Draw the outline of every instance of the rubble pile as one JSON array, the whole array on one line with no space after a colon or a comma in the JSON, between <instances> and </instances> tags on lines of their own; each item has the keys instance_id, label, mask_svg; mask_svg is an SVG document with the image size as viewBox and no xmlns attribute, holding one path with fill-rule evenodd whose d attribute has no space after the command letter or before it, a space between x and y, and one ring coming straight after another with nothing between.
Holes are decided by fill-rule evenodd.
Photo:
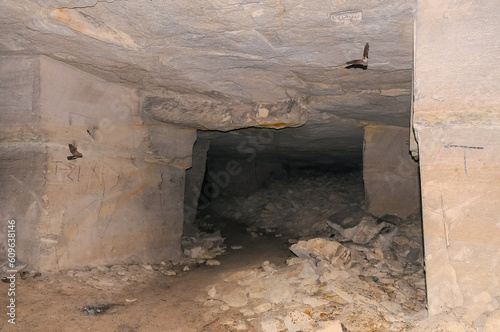
<instances>
[{"instance_id":1,"label":"rubble pile","mask_svg":"<svg viewBox=\"0 0 500 332\"><path fill-rule=\"evenodd\" d=\"M224 243L224 239L221 235L219 230L210 233L201 231L197 232L196 236L190 237L183 236L181 243L183 251L183 258L182 262L186 264L198 264L217 265L221 264L214 258L217 256L225 252L226 247Z\"/></svg>"},{"instance_id":2,"label":"rubble pile","mask_svg":"<svg viewBox=\"0 0 500 332\"><path fill-rule=\"evenodd\" d=\"M286 266L278 266L265 262L258 268L238 272L226 278L224 283L212 285L207 291L205 304L213 309L214 315L222 317L217 322L229 329L272 332L281 331L407 331L426 316L425 303L425 292L420 225L417 217L410 218L397 226L387 223L378 223L373 217L365 215L354 227L344 229L336 224L339 233L343 234L342 243L329 238L315 238L299 241L289 248L297 256L288 260Z\"/></svg>"},{"instance_id":3,"label":"rubble pile","mask_svg":"<svg viewBox=\"0 0 500 332\"><path fill-rule=\"evenodd\" d=\"M174 262L170 261L157 264L141 264L138 259L136 260L132 258L122 264L105 266L99 266L92 268L82 268L77 270L71 269L64 272L71 279L101 290L117 290L125 288L126 286L140 284L156 276L177 276L189 271L194 266L198 266L203 264L210 265L220 265L220 262L214 258L225 251L224 238L222 238L219 231L212 233L198 232L195 237L182 237L183 257L178 261ZM61 276L52 276L61 282Z\"/></svg>"},{"instance_id":4,"label":"rubble pile","mask_svg":"<svg viewBox=\"0 0 500 332\"><path fill-rule=\"evenodd\" d=\"M211 210L220 217L237 221L248 225L250 232L263 232L289 236L300 234L304 236L311 236L321 234L326 229L325 218L345 208L358 206L358 202L362 202L364 195L361 174L356 172L338 175L333 174L317 173L313 171L306 171L291 178L274 180L264 189L246 197L239 196L231 197L218 197L211 202Z\"/></svg>"},{"instance_id":5,"label":"rubble pile","mask_svg":"<svg viewBox=\"0 0 500 332\"><path fill-rule=\"evenodd\" d=\"M285 236L295 257L288 260L285 266L277 266L265 261L260 267L236 273L225 279L224 283L215 284L207 289L207 295L203 300L205 305L211 307L214 316L219 317L212 330L261 331L267 332L282 331L334 331L408 331L416 327L418 322L426 318L426 297L424 277L421 220L418 214L403 220L395 216L385 216L378 218L364 211L362 203L363 191L357 177L353 175L343 177L328 175L299 177L294 181L276 181L263 191L255 193L247 198L235 197L224 203L216 202L212 210L227 218L232 218L248 225L247 231L254 237L271 233L278 237Z\"/></svg>"}]
</instances>

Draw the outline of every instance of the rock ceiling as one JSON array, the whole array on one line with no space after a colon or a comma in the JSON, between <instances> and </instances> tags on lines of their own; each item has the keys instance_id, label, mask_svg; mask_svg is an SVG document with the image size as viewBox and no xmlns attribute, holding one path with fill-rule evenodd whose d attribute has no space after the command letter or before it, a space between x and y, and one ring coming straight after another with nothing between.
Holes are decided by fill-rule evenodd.
<instances>
[{"instance_id":1,"label":"rock ceiling","mask_svg":"<svg viewBox=\"0 0 500 332\"><path fill-rule=\"evenodd\" d=\"M413 59L413 20L415 1L348 0L203 0L197 1L175 0L168 1L152 0L73 0L3 0L0 4L0 54L42 54L67 63L108 80L134 86L144 91L153 108L158 111L173 92L177 98L189 100L205 119L212 110L212 121L205 128L225 131L245 126L245 121L231 125L218 121L223 114L239 108L233 105L249 105L258 111L265 105L287 104L291 99L307 110L307 116L298 116L292 126L305 125L276 132L271 151L274 156L333 160L350 151L361 151L363 126L369 124L384 124L408 126L410 108ZM211 132L213 150L225 153L246 136L252 134L252 129L225 133ZM367 69L345 68L345 61L361 58L366 41L370 43L369 65ZM201 126L196 113L182 125ZM246 120L249 127L264 123L252 118ZM212 107L204 110L207 97ZM170 117L158 116L168 122Z\"/></svg>"}]
</instances>

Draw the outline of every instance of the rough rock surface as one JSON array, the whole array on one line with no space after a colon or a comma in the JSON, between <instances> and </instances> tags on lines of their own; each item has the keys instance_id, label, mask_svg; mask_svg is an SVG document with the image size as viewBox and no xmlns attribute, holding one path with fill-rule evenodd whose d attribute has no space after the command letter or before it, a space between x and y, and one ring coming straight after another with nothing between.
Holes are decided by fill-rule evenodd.
<instances>
[{"instance_id":1,"label":"rough rock surface","mask_svg":"<svg viewBox=\"0 0 500 332\"><path fill-rule=\"evenodd\" d=\"M408 153L409 147L408 140L411 130L405 127L385 126L366 126L364 135L363 162L363 174L368 211L373 214L380 217L389 213L405 219L411 214L420 211L420 189L418 164Z\"/></svg>"},{"instance_id":2,"label":"rough rock surface","mask_svg":"<svg viewBox=\"0 0 500 332\"><path fill-rule=\"evenodd\" d=\"M378 218L365 211L363 200L363 188L359 173L355 172L341 175L326 174L309 171L297 173L290 178L272 180L267 187L249 196L220 197L212 202L211 208L214 214L235 220L246 225L248 232L255 236L266 234L278 237L285 236L291 237L295 242L297 238L306 240L312 237L330 234L337 240L343 242L349 241L356 244L363 245L370 243L375 247L384 250L388 248L399 231L404 220L392 215L386 215ZM416 256L422 258L422 250L412 252L412 257ZM418 218L415 214L409 218Z\"/></svg>"},{"instance_id":3,"label":"rough rock surface","mask_svg":"<svg viewBox=\"0 0 500 332\"><path fill-rule=\"evenodd\" d=\"M164 123L154 122L139 112L140 97L138 91L122 85L108 82L68 65L44 56L0 56L1 95L0 116L0 182L4 189L0 195L0 217L4 220L18 220L16 253L18 259L44 270L115 264L130 260L146 262L156 262L181 257L180 238L182 233L184 170L191 166L192 145L196 138L196 132ZM83 156L75 160L67 159L70 154L69 144L75 145ZM0 257L7 258L7 241L0 241ZM7 239L7 227L0 227L0 236Z\"/></svg>"},{"instance_id":4,"label":"rough rock surface","mask_svg":"<svg viewBox=\"0 0 500 332\"><path fill-rule=\"evenodd\" d=\"M195 3L172 1L165 3L150 1L82 1L46 0L18 1L8 0L2 2L1 21L5 25L0 41L4 52L44 53L100 75L111 81L138 83L149 90L164 87L170 90L215 91L257 101L271 101L288 98L287 93L312 90L318 95L328 95L329 87L337 87L336 91L342 90L332 82L325 70L330 67L333 73L348 60L359 57L365 42L371 41L371 66L379 72L391 75L391 71L411 69L412 40L412 1L405 1L396 6L380 1L345 3L334 3L322 0L307 5L297 1L203 1ZM388 96L401 94L400 86L395 85L374 93Z\"/></svg>"},{"instance_id":5,"label":"rough rock surface","mask_svg":"<svg viewBox=\"0 0 500 332\"><path fill-rule=\"evenodd\" d=\"M314 238L308 241L301 241L291 246L291 251L299 256L288 260L286 266L277 266L266 261L258 268L237 272L226 278L224 283L211 286L207 291L209 297L207 305L214 308L214 314L219 317L224 327L233 327L244 323L249 331L343 331L343 327L350 331L407 331L414 328L418 331L416 324L425 317L425 288L422 257L412 261L409 254L411 244L421 250L422 244L419 240L420 219L405 220L400 226L402 232L391 241L390 247L383 251L369 243L362 246L348 242L346 247L335 241L325 238ZM235 317L234 310L224 311L225 304L238 309L244 319ZM216 311L218 305L221 309Z\"/></svg>"},{"instance_id":6,"label":"rough rock surface","mask_svg":"<svg viewBox=\"0 0 500 332\"><path fill-rule=\"evenodd\" d=\"M385 331L440 332L471 331L472 327L457 316L445 314L426 319L426 297L423 266L421 220L416 216L406 219L385 216L382 224L391 224L396 231L387 238L387 246L378 246L378 235L384 234L381 229L370 227L362 229L371 234L365 243L354 243L353 238L342 237L340 233L360 225L363 220L371 220L368 214L355 205L319 220L325 226L313 235L306 227L293 238L282 237L280 247L284 244L298 255L280 263L264 262L240 269L233 269L228 273L219 273L220 269L228 268L220 254L225 252L224 240L218 231L205 232L199 231L196 235L183 238L184 259L182 263L137 264L101 266L91 269L76 269L65 272L66 278L44 274L44 280L61 283L67 293L83 287L92 288L103 294L121 294L121 302L111 302L127 306L146 302L155 307L168 302L183 308L180 312L203 308L203 326L206 331L262 331L345 332ZM166 288L154 289L150 299L140 294L122 297L142 285L151 290L151 283L172 287L195 274L195 268L215 260L220 259L223 263L203 267L202 278L211 280L189 300L181 302L165 297ZM309 177L297 178L297 183L288 182L290 189L313 184L320 194L333 183L341 184L338 178L313 178ZM498 310L482 318L482 325L486 331L495 331L498 321ZM278 233L256 228L251 234L265 242L269 242L269 235ZM284 210L276 208L273 213L267 212L266 217L276 222ZM345 185L353 193L358 192L351 179L347 177ZM288 202L296 204L304 198L290 195ZM209 231L211 225L203 220L198 223ZM241 246L231 246L234 254L240 253ZM326 221L341 227L337 233ZM315 210L306 208L303 217ZM155 314L145 320L157 321ZM270 188L279 189L279 182ZM317 199L318 205L328 202ZM184 282L181 292L186 294ZM265 198L266 191L258 193ZM336 200L330 199L329 204L334 204ZM22 271L30 267L18 267ZM298 241L301 233L305 238ZM251 247L249 251L253 256L254 252Z\"/></svg>"},{"instance_id":7,"label":"rough rock surface","mask_svg":"<svg viewBox=\"0 0 500 332\"><path fill-rule=\"evenodd\" d=\"M362 148L362 126L371 123L407 126L409 122L412 70L414 1L406 0L395 4L379 0L346 2L321 0L306 4L298 0L276 1L236 1L206 0L193 3L182 1L163 2L146 0L129 1L73 0L8 0L0 2L0 55L42 54L75 66L112 82L123 83L143 90L156 102L166 93L179 95L183 101L210 100L226 113L207 113L207 103L191 116L181 119L172 118L172 114L163 114L162 119L187 123L191 126L229 128L268 124L272 121L258 105L277 105L282 102L303 100L310 117L306 126L289 131L282 139L281 144L294 146L312 136L308 143L326 156L343 156L338 150L347 151L354 141L357 152ZM359 58L365 42L370 42L370 62L368 70L343 68L346 61ZM285 118L273 123L273 128L299 124L305 121ZM279 149L281 156L292 154L295 158L302 156L287 149ZM237 105L249 105L245 115Z\"/></svg>"},{"instance_id":8,"label":"rough rock surface","mask_svg":"<svg viewBox=\"0 0 500 332\"><path fill-rule=\"evenodd\" d=\"M308 116L308 106L301 100L290 100L280 101L274 104L264 103L234 102L222 99L217 94L206 96L188 95L176 93L171 93L166 95L145 97L144 111L159 121L195 127L199 129L228 130L249 127L269 127L278 128L299 126L306 123Z\"/></svg>"},{"instance_id":9,"label":"rough rock surface","mask_svg":"<svg viewBox=\"0 0 500 332\"><path fill-rule=\"evenodd\" d=\"M295 173L289 178L271 180L267 187L249 196L240 196L226 197L222 195L212 201L211 208L217 215L244 223L248 227L248 231L255 234L264 233L271 233L277 235L310 237L327 232L330 228L326 222L328 217L343 210L347 209L352 214L362 209L363 193L361 175L356 172L338 175L327 174L311 171ZM360 217L364 216L362 211Z\"/></svg>"},{"instance_id":10,"label":"rough rock surface","mask_svg":"<svg viewBox=\"0 0 500 332\"><path fill-rule=\"evenodd\" d=\"M313 260L316 266L323 260L326 260L329 264L343 266L341 265L349 266L351 259L349 250L336 241L329 241L320 238L316 238L306 241L299 241L298 243L291 246L290 250L300 258Z\"/></svg>"},{"instance_id":11,"label":"rough rock surface","mask_svg":"<svg viewBox=\"0 0 500 332\"><path fill-rule=\"evenodd\" d=\"M240 197L226 198L214 201L213 211L221 212L226 217L238 217L239 221L248 225L247 231L254 237L267 236L283 237L289 243L291 252L298 256L287 260L287 266L278 266L265 262L257 269L241 271L226 279L226 284L212 286L218 290L244 287L249 302L240 309L243 316L250 315L246 323L261 331L315 331L342 330L342 325L349 331L405 331L416 327L415 323L425 316L425 291L421 221L417 215L404 220L393 216L384 216L383 221L364 211L361 204L352 204L363 195L359 175L319 175L313 172L302 172L298 177L274 181L266 188L246 198ZM226 326L237 326L237 320L226 318ZM228 301L218 297L222 305ZM254 321L261 322L259 327Z\"/></svg>"},{"instance_id":12,"label":"rough rock surface","mask_svg":"<svg viewBox=\"0 0 500 332\"><path fill-rule=\"evenodd\" d=\"M465 6L441 7L431 0L419 1L415 51L416 64L415 75L414 126L419 145L420 174L422 187L422 209L424 226L429 315L450 311L480 329L484 326L486 317L493 317L498 309L498 296L500 292L500 228L497 198L500 194L498 182L500 175L500 143L499 139L500 119L498 91L500 84L500 72L492 70L488 63L480 62L475 65L477 58L488 58L498 53L494 47L490 47L486 41L500 29L499 13L496 4L475 1ZM456 64L447 69L443 66L451 56ZM443 31L437 37L436 31Z\"/></svg>"}]
</instances>

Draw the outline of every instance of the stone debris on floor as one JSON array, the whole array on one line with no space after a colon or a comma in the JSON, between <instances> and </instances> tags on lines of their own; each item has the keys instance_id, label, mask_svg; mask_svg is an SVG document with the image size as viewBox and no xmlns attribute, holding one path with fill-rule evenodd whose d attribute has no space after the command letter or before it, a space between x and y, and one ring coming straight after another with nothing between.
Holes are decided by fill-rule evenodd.
<instances>
[{"instance_id":1,"label":"stone debris on floor","mask_svg":"<svg viewBox=\"0 0 500 332\"><path fill-rule=\"evenodd\" d=\"M132 284L143 283L150 278L161 274L167 277L179 276L190 271L191 267L205 264L211 266L217 266L221 263L214 258L225 252L224 240L221 236L219 231L212 233L198 232L196 237L182 237L183 252L183 256L178 262L162 262L159 264L140 264L132 259L124 264L105 266L100 266L93 268L84 268L77 270L69 270L65 271L66 275L81 282L98 289L120 289Z\"/></svg>"},{"instance_id":2,"label":"stone debris on floor","mask_svg":"<svg viewBox=\"0 0 500 332\"><path fill-rule=\"evenodd\" d=\"M316 174L306 174L293 180L275 180L266 188L247 197L232 197L214 201L210 211L224 218L232 219L245 225L248 233L254 238L265 236L285 237L284 242L296 256L287 260L286 266L278 266L264 262L260 267L238 272L226 278L224 283L214 284L208 289L204 304L212 308L214 316L224 316L218 322L228 329L258 331L410 331L420 321L426 317L426 297L424 276L421 221L419 215L412 215L405 220L389 215L378 218L366 212L362 203L363 193L361 179L355 174L340 175Z\"/></svg>"},{"instance_id":3,"label":"stone debris on floor","mask_svg":"<svg viewBox=\"0 0 500 332\"><path fill-rule=\"evenodd\" d=\"M361 204L348 203L360 195L354 184L358 179L354 176L347 176L340 179L336 190L347 188L342 195L330 193L325 187L335 182L326 175L319 178L299 178L298 183L287 182L290 189L279 183L253 195L245 208L254 207L238 221L248 223L246 229L250 237L275 237L290 249L290 258L281 264L264 261L259 266L234 272L215 279L198 298L198 304L206 308L206 324L201 331L256 331L271 332L284 331L323 332L388 331L435 332L476 331L455 316L444 313L427 319L421 222L419 215L413 215L404 220L394 216L375 217L364 211ZM69 270L53 274L43 274L43 282L56 283L71 290L75 284L116 294L128 287L146 283L156 278L181 278L195 266L208 265L212 269L220 269L221 262L215 259L226 251L225 239L209 220L214 220L214 216L201 221L204 226L195 236L182 237L182 259L177 262L162 262L158 264L143 264L133 257L122 264ZM483 324L487 332L497 331L498 312L484 319ZM100 314L101 304L80 309L85 315ZM231 245L231 251L252 250L246 245ZM117 305L129 305L138 299L124 297ZM299 190L304 190L315 202L301 201L304 197ZM285 209L291 206L298 207L291 215ZM330 208L320 212L314 205L324 207L329 204ZM269 219L252 221L251 217L264 216ZM29 267L20 265L19 273L27 272ZM297 221L302 229L298 229L288 218ZM281 194L289 193L288 200L281 200ZM222 212L234 211L229 207ZM38 275L33 271L28 277ZM263 205L262 196L268 201ZM315 189L321 194L313 194Z\"/></svg>"},{"instance_id":4,"label":"stone debris on floor","mask_svg":"<svg viewBox=\"0 0 500 332\"><path fill-rule=\"evenodd\" d=\"M399 225L396 232L391 230L391 243L387 245L388 240L380 241L380 229L376 227L363 227L372 231L366 237L371 241L357 241L363 243L356 243L351 239L343 238L343 244L330 238L316 238L301 240L290 246L290 251L298 257L291 257L283 267L265 262L258 268L240 271L227 277L223 283L212 285L207 291L206 305L212 307L215 315L225 316L221 321L227 326L239 326L239 330L262 331L407 331L414 327L415 323L425 317L425 287L421 253L412 253L411 242L415 247L419 242L419 218L410 218Z\"/></svg>"},{"instance_id":5,"label":"stone debris on floor","mask_svg":"<svg viewBox=\"0 0 500 332\"><path fill-rule=\"evenodd\" d=\"M249 233L254 237L265 235L272 235L276 237L287 236L313 237L323 234L328 231L328 225L324 222L329 216L346 209L350 208L352 212L360 209L364 194L361 174L356 172L338 175L303 171L290 178L273 180L266 188L246 196L236 196L226 197L221 195L211 202L211 210L216 212L218 216L245 224Z\"/></svg>"},{"instance_id":6,"label":"stone debris on floor","mask_svg":"<svg viewBox=\"0 0 500 332\"><path fill-rule=\"evenodd\" d=\"M146 264L140 263L139 259L131 258L122 264L110 265L105 265L94 267L83 267L79 269L70 269L54 273L48 273L44 274L49 282L69 284L73 281L101 290L110 290L117 291L131 285L144 283L156 276L161 275L167 277L181 276L191 270L191 267L203 265L216 266L221 263L214 258L225 252L224 238L222 238L219 231L208 233L199 231L195 237L182 237L183 253L182 258L178 261L174 262L170 261L157 264ZM21 279L36 279L43 275L39 272L29 270L29 265L24 264L15 267L18 274ZM5 282L11 282L8 278L4 276Z\"/></svg>"},{"instance_id":7,"label":"stone debris on floor","mask_svg":"<svg viewBox=\"0 0 500 332\"><path fill-rule=\"evenodd\" d=\"M116 292L130 285L134 285L146 283L152 278L159 276L170 277L180 277L191 270L193 266L207 265L212 266L220 265L220 262L214 258L225 252L224 238L222 238L219 231L212 233L200 232L196 233L196 237L182 237L183 253L182 258L178 261L174 262L170 261L157 264L141 264L138 259L131 258L122 264L112 265L104 265L91 268L70 269L56 273L48 273L47 277L50 282L63 283L69 285L72 281L95 288L100 290ZM21 277L39 278L41 274L35 271L28 272L29 266L22 266L23 270L19 269L19 273Z\"/></svg>"},{"instance_id":8,"label":"stone debris on floor","mask_svg":"<svg viewBox=\"0 0 500 332\"><path fill-rule=\"evenodd\" d=\"M221 263L214 258L222 254L226 251L226 246L224 243L224 238L220 235L220 229L211 233L201 231L197 232L196 236L188 237L183 236L182 240L183 256L183 262L189 264L197 264L218 265Z\"/></svg>"}]
</instances>

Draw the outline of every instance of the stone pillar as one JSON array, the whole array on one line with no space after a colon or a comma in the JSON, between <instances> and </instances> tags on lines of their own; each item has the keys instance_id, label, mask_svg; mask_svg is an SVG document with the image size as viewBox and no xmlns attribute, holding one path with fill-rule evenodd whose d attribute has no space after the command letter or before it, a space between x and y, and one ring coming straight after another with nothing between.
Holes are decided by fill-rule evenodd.
<instances>
[{"instance_id":1,"label":"stone pillar","mask_svg":"<svg viewBox=\"0 0 500 332\"><path fill-rule=\"evenodd\" d=\"M491 60L497 58L499 50L492 46L500 28L500 9L497 3L476 0L464 2L448 1L419 0L416 24L416 36L414 98L414 126L419 147L425 252L425 259L429 314L434 315L451 310L456 316L480 329L490 324L489 317L499 317L500 273L500 220L498 210L500 192L500 72Z\"/></svg>"},{"instance_id":2,"label":"stone pillar","mask_svg":"<svg viewBox=\"0 0 500 332\"><path fill-rule=\"evenodd\" d=\"M46 270L127 262L158 262L179 257L183 217L184 170L191 166L191 149L195 139L195 132L159 123L145 122L140 110L140 100L138 91L122 85L107 82L60 62L44 57L0 57L1 90L0 119L1 127L0 162L2 189L0 238L6 239L6 220L16 219L18 260L28 263L31 268ZM76 146L84 157L68 161L70 143ZM6 257L5 241L0 241L0 257Z\"/></svg>"},{"instance_id":3,"label":"stone pillar","mask_svg":"<svg viewBox=\"0 0 500 332\"><path fill-rule=\"evenodd\" d=\"M194 235L197 229L194 223L196 218L198 203L205 174L207 154L210 144L209 140L199 137L193 147L192 167L186 171L186 179L184 201L184 227L183 234L188 235Z\"/></svg>"},{"instance_id":4,"label":"stone pillar","mask_svg":"<svg viewBox=\"0 0 500 332\"><path fill-rule=\"evenodd\" d=\"M368 203L368 211L374 215L380 217L386 214L395 215L403 219L407 218L410 214L420 212L420 193L418 173L418 165L410 156L408 140L409 136L409 128L392 126L366 126L364 136L363 165L363 175L365 190L365 196Z\"/></svg>"}]
</instances>

